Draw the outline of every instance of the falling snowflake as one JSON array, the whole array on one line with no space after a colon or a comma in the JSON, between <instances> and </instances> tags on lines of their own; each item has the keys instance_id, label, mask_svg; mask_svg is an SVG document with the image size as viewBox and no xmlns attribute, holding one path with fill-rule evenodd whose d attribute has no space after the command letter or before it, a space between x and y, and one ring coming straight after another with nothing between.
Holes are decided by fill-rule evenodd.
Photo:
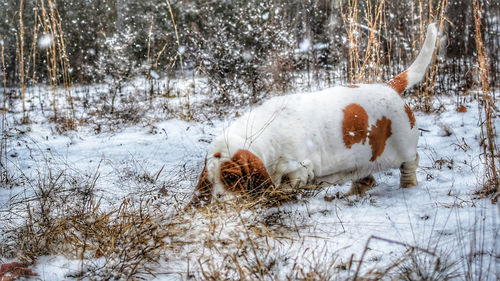
<instances>
[{"instance_id":1,"label":"falling snowflake","mask_svg":"<svg viewBox=\"0 0 500 281\"><path fill-rule=\"evenodd\" d=\"M49 34L45 34L41 36L38 41L38 47L41 49L45 49L49 48L53 41L53 36Z\"/></svg>"}]
</instances>

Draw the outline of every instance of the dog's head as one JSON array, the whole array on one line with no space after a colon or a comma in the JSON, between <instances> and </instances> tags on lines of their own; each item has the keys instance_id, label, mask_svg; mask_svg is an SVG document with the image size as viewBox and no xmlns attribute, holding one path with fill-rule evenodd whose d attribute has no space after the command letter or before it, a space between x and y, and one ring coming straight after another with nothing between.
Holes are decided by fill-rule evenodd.
<instances>
[{"instance_id":1,"label":"dog's head","mask_svg":"<svg viewBox=\"0 0 500 281\"><path fill-rule=\"evenodd\" d=\"M256 196L266 188L272 185L272 181L262 161L254 154L248 150L244 149L239 149L233 155L223 152L216 152L208 155L205 162L205 166L197 184L193 198L190 205L197 206L211 202L213 198L227 193L231 194L238 193L247 196Z\"/></svg>"}]
</instances>

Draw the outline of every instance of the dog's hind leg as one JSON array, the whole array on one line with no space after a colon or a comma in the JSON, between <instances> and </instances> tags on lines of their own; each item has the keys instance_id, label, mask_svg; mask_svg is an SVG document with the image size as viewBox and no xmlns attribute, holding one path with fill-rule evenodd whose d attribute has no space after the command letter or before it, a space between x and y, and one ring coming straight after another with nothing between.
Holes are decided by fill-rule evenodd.
<instances>
[{"instance_id":1,"label":"dog's hind leg","mask_svg":"<svg viewBox=\"0 0 500 281\"><path fill-rule=\"evenodd\" d=\"M368 176L357 180L353 180L352 183L350 191L345 196L356 195L364 196L365 192L376 184L375 178L371 175Z\"/></svg>"},{"instance_id":2,"label":"dog's hind leg","mask_svg":"<svg viewBox=\"0 0 500 281\"><path fill-rule=\"evenodd\" d=\"M419 185L418 184L418 183L416 175L416 170L418 166L419 160L419 156L417 152L415 160L411 161L404 162L400 167L400 171L401 175L400 180L400 187L403 188L407 188L415 186Z\"/></svg>"}]
</instances>

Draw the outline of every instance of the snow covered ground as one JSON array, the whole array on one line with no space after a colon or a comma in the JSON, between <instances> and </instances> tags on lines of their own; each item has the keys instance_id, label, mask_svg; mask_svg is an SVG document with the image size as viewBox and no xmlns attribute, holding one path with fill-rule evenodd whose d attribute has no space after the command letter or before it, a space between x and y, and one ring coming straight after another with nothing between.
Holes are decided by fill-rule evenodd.
<instances>
[{"instance_id":1,"label":"snow covered ground","mask_svg":"<svg viewBox=\"0 0 500 281\"><path fill-rule=\"evenodd\" d=\"M36 182L50 172L64 171L65 175L82 178L97 178L94 191L104 210L114 208L126 199L135 200L160 197L165 206L163 215L171 220L173 228L168 230L175 234L165 238L166 245L153 268L156 280L227 278L234 279L293 279L308 278L330 280L342 280L356 276L419 280L426 274L439 280L449 277L458 280L498 280L500 276L499 204L475 196L483 181L484 168L481 158L477 101L471 100L466 105L467 113L456 112L456 98L441 96L435 101L441 112L427 114L415 112L418 125L422 129L419 141L420 167L417 171L419 187L408 189L399 189L399 171L393 170L374 175L378 184L363 197L337 199L334 195L348 191L350 184L328 187L278 207L260 207L242 210L236 206L213 207L207 211L182 211L189 200L201 169L209 142L227 126L233 117L190 122L174 119L124 127L119 130L98 133L82 125L78 131L55 132L53 124L43 120L27 125L14 125L14 119L9 119L7 149L9 172L21 181L9 188L0 188L0 232L22 225L26 214L16 212L19 203L36 195ZM76 280L75 273L84 268L75 253L59 252L38 258L32 268L42 280ZM86 257L84 265L105 266L104 257ZM16 260L16 257L0 258L0 264ZM151 280L151 275L138 275ZM0 233L0 239L7 237Z\"/></svg>"}]
</instances>

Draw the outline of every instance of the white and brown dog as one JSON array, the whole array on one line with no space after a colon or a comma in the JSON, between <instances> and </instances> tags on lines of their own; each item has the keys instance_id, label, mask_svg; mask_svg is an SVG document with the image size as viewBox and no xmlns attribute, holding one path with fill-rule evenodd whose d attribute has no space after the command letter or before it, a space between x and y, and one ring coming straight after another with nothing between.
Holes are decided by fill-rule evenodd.
<instances>
[{"instance_id":1,"label":"white and brown dog","mask_svg":"<svg viewBox=\"0 0 500 281\"><path fill-rule=\"evenodd\" d=\"M413 64L405 71L386 84L365 84L335 87L317 92L276 97L272 98L241 117L212 142L206 160L204 168L191 203L197 205L202 202L209 202L218 195L237 192L247 194L261 190L271 185L289 184L296 187L317 183L337 184L348 180L353 180L350 194L362 194L376 183L371 173L399 167L401 174L400 187L417 186L417 181L415 171L418 165L418 155L416 150L418 139L418 131L413 113L400 96L403 91L421 81L432 58L437 35L437 29L434 23L428 27L423 47Z\"/></svg>"}]
</instances>

